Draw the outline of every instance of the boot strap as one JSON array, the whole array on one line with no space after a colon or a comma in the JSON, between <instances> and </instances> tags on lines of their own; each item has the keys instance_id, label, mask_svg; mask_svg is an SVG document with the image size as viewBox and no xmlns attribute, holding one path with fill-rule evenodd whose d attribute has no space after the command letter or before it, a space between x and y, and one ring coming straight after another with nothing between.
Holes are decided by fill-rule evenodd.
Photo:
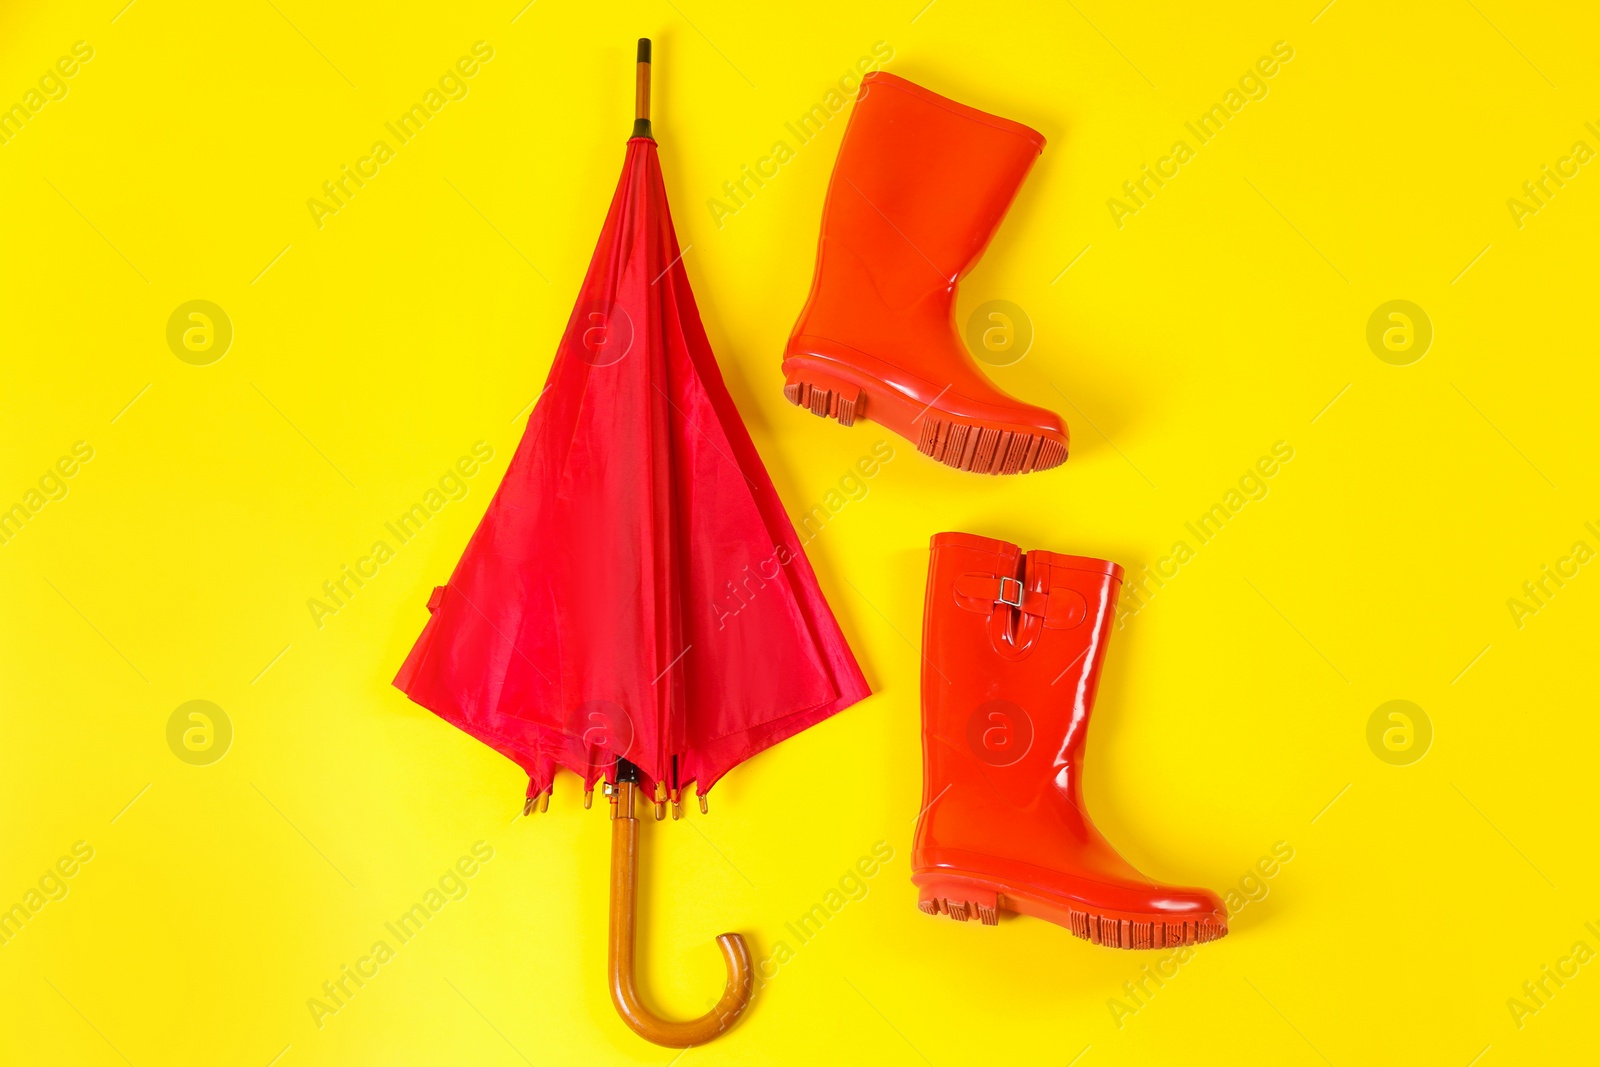
<instances>
[{"instance_id":1,"label":"boot strap","mask_svg":"<svg viewBox=\"0 0 1600 1067\"><path fill-rule=\"evenodd\" d=\"M996 576L991 574L969 573L957 578L954 589L956 603L963 609L987 615L999 605L1010 606L1026 614L1040 617L1045 627L1051 629L1070 629L1082 623L1087 615L1087 603L1082 594L1068 586L1055 586L1047 590L1028 590L1021 581L1009 576Z\"/></svg>"}]
</instances>

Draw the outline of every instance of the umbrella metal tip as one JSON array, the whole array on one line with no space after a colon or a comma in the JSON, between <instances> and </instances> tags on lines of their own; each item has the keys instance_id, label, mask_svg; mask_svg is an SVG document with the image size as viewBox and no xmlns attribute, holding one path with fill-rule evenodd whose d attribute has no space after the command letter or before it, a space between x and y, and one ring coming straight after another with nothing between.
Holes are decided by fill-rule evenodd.
<instances>
[{"instance_id":1,"label":"umbrella metal tip","mask_svg":"<svg viewBox=\"0 0 1600 1067\"><path fill-rule=\"evenodd\" d=\"M651 40L648 38L641 38L638 40L637 53L637 62L642 63L651 63Z\"/></svg>"},{"instance_id":2,"label":"umbrella metal tip","mask_svg":"<svg viewBox=\"0 0 1600 1067\"><path fill-rule=\"evenodd\" d=\"M706 797L700 794L698 798L700 810L703 815L709 814L708 802Z\"/></svg>"}]
</instances>

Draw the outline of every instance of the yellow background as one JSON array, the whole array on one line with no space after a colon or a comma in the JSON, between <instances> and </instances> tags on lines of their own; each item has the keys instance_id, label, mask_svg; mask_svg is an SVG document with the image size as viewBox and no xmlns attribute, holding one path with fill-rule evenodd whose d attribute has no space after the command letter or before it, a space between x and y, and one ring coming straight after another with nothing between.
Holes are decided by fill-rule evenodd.
<instances>
[{"instance_id":1,"label":"yellow background","mask_svg":"<svg viewBox=\"0 0 1600 1067\"><path fill-rule=\"evenodd\" d=\"M796 948L735 1031L677 1063L1561 1063L1591 1055L1600 965L1590 962L1519 1028L1506 1002L1600 927L1600 866L1594 852L1594 564L1518 626L1506 603L1581 540L1596 548L1594 269L1600 183L1592 161L1520 229L1505 203L1600 124L1594 15L1577 4L1307 2L1287 5L894 3L486 3L355 5L100 0L91 4L8 3L0 17L0 103L16 102L79 39L95 54L0 152L0 506L18 502L77 440L95 454L1 551L0 906L19 901L78 840L95 854L0 952L0 1061L91 1064L671 1063L616 1020L604 989L606 818L562 778L548 816L515 820L525 782L513 765L408 701L389 683L502 474L543 379L613 189L631 119L633 38L655 38L657 132L686 265L729 386L792 515L808 511L881 438L896 456L809 546L810 558L877 694L729 775L705 817L645 827L645 985L665 1012L697 1014L722 983L713 934L742 930L759 957ZM1114 637L1089 751L1088 803L1105 833L1151 876L1229 891L1281 840L1295 850L1257 900L1119 1027L1108 1003L1157 956L1099 949L1033 919L983 928L920 915L908 876L919 785L917 655L927 536L949 528L1152 565L1279 440L1295 458ZM942 468L870 422L844 430L785 403L778 357L810 281L817 221L844 114L719 228L706 204L882 40L894 72L1040 129L1050 143L957 308L1010 299L1032 317L1034 348L995 380L1072 423L1073 459L1046 474L992 480ZM496 459L340 612L315 627L305 604L480 439ZM480 39L495 58L321 230L305 205ZM1105 204L1281 40L1295 58L1120 230ZM306 1003L480 840L495 857L320 1030ZM209 367L181 363L165 343L168 316L191 299L215 301L234 323L232 350ZM1423 307L1436 335L1420 362L1392 367L1366 345L1367 318L1392 298ZM1393 698L1421 706L1435 735L1421 761L1392 767L1367 747L1368 716ZM235 733L223 760L191 767L166 742L173 709L196 698L222 707ZM895 858L806 945L785 930L880 840Z\"/></svg>"}]
</instances>

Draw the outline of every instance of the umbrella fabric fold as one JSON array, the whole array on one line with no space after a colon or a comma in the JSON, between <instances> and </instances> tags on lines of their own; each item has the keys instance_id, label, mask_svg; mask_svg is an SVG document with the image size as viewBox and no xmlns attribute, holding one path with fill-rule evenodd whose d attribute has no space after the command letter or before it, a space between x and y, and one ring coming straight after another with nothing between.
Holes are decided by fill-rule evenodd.
<instances>
[{"instance_id":1,"label":"umbrella fabric fold","mask_svg":"<svg viewBox=\"0 0 1600 1067\"><path fill-rule=\"evenodd\" d=\"M429 600L431 616L394 682L414 700L518 762L530 776L529 797L549 790L557 767L567 767L589 788L623 757L637 767L646 793L662 782L674 793L692 780L702 796L734 765L867 696L869 691L722 379L687 279L668 209L655 140L640 135L629 140L623 173L547 382L501 485L451 577Z\"/></svg>"}]
</instances>

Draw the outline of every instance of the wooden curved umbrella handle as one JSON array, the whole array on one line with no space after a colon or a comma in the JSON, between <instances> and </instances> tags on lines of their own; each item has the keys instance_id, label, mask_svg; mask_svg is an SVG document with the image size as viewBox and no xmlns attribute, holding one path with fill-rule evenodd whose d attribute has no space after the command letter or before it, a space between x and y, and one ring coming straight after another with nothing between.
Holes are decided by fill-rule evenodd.
<instances>
[{"instance_id":1,"label":"wooden curved umbrella handle","mask_svg":"<svg viewBox=\"0 0 1600 1067\"><path fill-rule=\"evenodd\" d=\"M633 813L637 784L623 780L616 785L616 805L613 814L610 897L609 983L613 1004L624 1022L639 1036L660 1046L679 1048L705 1044L732 1026L748 1005L753 994L753 966L745 939L737 933L724 933L717 937L728 974L720 1001L706 1014L688 1021L668 1021L657 1016L642 1004L634 979L635 915L639 822Z\"/></svg>"}]
</instances>

